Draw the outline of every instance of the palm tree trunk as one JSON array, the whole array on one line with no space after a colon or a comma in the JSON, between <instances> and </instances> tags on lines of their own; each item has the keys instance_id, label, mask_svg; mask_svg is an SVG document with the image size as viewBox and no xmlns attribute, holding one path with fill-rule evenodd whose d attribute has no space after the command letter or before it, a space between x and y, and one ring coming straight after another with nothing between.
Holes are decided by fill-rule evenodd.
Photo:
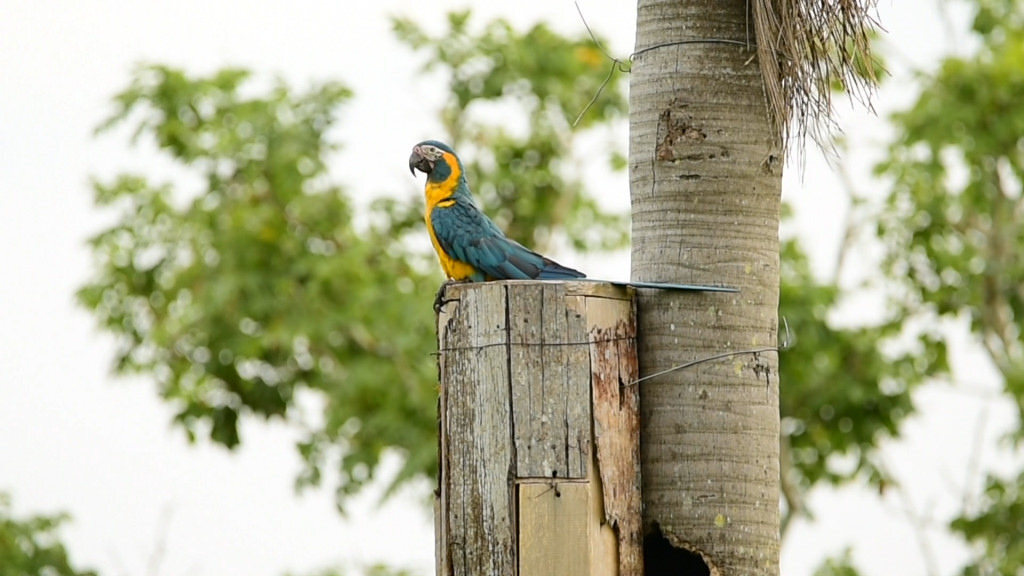
<instances>
[{"instance_id":1,"label":"palm tree trunk","mask_svg":"<svg viewBox=\"0 0 1024 576\"><path fill-rule=\"evenodd\" d=\"M634 280L722 284L740 288L739 294L699 294L644 291L639 301L639 359L642 376L694 361L734 353L643 381L641 391L641 428L646 574L696 573L685 567L703 561L714 575L778 575L779 517L779 430L777 353L765 350L776 346L779 273L778 232L782 161L769 118L745 0L640 0L630 94L630 170L633 223L632 276Z\"/></svg>"}]
</instances>

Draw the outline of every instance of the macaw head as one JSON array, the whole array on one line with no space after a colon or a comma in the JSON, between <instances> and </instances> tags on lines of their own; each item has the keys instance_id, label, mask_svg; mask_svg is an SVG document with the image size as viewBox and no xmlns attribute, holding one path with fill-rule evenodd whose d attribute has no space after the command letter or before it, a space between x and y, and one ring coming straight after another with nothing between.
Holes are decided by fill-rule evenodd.
<instances>
[{"instance_id":1,"label":"macaw head","mask_svg":"<svg viewBox=\"0 0 1024 576\"><path fill-rule=\"evenodd\" d=\"M446 144L433 140L426 140L414 146L409 161L409 169L414 176L417 169L427 174L430 181L442 182L453 176L458 177L463 173L461 163L453 150Z\"/></svg>"}]
</instances>

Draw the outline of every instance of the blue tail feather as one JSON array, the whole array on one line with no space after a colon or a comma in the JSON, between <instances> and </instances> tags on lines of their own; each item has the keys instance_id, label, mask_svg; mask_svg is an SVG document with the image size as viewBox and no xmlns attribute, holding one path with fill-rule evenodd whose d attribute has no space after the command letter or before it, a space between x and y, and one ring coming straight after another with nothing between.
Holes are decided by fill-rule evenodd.
<instances>
[{"instance_id":1,"label":"blue tail feather","mask_svg":"<svg viewBox=\"0 0 1024 576\"><path fill-rule=\"evenodd\" d=\"M537 279L546 280L565 280L579 278L584 278L585 274L579 271L561 265L551 260L545 259L544 266L537 277Z\"/></svg>"}]
</instances>

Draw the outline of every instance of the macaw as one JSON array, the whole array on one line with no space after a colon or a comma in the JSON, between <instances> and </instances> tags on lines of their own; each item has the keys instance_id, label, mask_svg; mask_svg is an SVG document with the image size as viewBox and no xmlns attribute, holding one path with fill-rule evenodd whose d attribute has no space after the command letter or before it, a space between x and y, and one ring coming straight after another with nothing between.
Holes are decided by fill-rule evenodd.
<instances>
[{"instance_id":1,"label":"macaw","mask_svg":"<svg viewBox=\"0 0 1024 576\"><path fill-rule=\"evenodd\" d=\"M478 282L492 280L517 279L563 280L586 277L583 273L561 265L535 252L508 238L476 205L472 198L462 165L452 148L438 141L426 140L414 146L408 163L414 177L417 169L427 175L425 190L426 203L425 218L427 230L444 272L449 280Z\"/></svg>"}]
</instances>

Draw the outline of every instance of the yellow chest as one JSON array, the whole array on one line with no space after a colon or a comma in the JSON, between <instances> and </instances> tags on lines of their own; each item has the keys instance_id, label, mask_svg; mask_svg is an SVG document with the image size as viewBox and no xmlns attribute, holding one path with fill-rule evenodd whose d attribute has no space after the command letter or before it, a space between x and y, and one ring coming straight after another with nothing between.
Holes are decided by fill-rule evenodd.
<instances>
[{"instance_id":1,"label":"yellow chest","mask_svg":"<svg viewBox=\"0 0 1024 576\"><path fill-rule=\"evenodd\" d=\"M443 271L448 279L460 281L468 280L476 271L474 267L467 263L455 259L444 250L438 241L432 221L432 215L437 210L447 210L456 202L449 197L450 191L439 191L440 186L428 184L426 191L426 201L425 222L433 246L437 254Z\"/></svg>"}]
</instances>

